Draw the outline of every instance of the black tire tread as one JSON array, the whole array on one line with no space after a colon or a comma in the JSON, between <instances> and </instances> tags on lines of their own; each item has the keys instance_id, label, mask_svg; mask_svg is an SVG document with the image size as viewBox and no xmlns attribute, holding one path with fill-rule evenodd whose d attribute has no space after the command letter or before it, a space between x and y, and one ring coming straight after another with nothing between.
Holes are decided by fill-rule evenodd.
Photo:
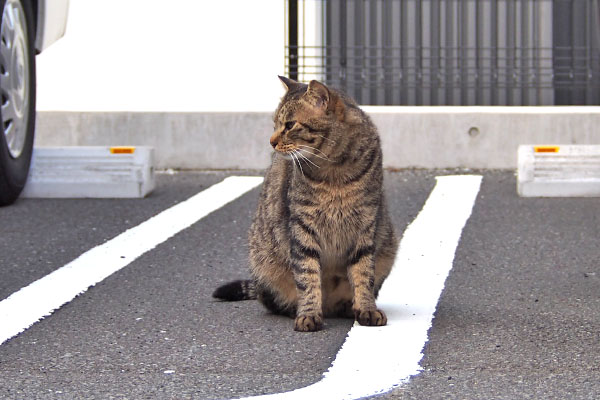
<instances>
[{"instance_id":1,"label":"black tire tread","mask_svg":"<svg viewBox=\"0 0 600 400\"><path fill-rule=\"evenodd\" d=\"M29 113L27 121L27 135L23 151L19 157L15 159L10 155L4 134L0 131L0 206L5 206L11 204L16 200L23 189L26 183L30 165L33 149L35 126L36 88L36 81L34 40L35 36L34 27L34 19L32 5L30 0L21 0L27 22L27 29L29 45L30 74L29 79L30 86ZM5 0L0 0L0 13L4 11Z\"/></svg>"}]
</instances>

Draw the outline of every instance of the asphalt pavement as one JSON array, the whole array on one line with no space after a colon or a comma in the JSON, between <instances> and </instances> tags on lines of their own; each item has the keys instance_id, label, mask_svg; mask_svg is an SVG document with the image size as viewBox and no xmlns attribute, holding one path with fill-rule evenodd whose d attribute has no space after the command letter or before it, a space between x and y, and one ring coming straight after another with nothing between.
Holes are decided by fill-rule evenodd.
<instances>
[{"instance_id":1,"label":"asphalt pavement","mask_svg":"<svg viewBox=\"0 0 600 400\"><path fill-rule=\"evenodd\" d=\"M13 339L0 345L0 398L15 399L186 399L222 399L287 391L316 383L329 367L352 325L350 320L327 318L324 331L310 334L294 333L292 319L270 315L256 302L225 303L211 299L213 289L224 281L248 277L246 234L257 203L259 189L254 189L154 248ZM440 299L422 361L423 372L381 398L400 399L600 399L600 262L599 231L600 199L526 199L517 197L513 171L478 171L484 176L481 189L457 250L453 266ZM90 199L68 200L23 199L0 211L0 300L68 263L80 255L232 174L257 175L258 171L192 172L158 175L157 189L146 199L108 200ZM473 173L469 171L406 170L386 173L386 190L395 227L400 235L422 208L439 175Z\"/></svg>"}]
</instances>

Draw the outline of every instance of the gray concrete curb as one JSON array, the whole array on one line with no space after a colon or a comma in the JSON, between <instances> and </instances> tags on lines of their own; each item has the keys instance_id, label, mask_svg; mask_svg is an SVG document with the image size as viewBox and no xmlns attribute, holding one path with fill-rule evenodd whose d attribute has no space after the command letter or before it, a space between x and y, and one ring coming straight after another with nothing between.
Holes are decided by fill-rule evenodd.
<instances>
[{"instance_id":1,"label":"gray concrete curb","mask_svg":"<svg viewBox=\"0 0 600 400\"><path fill-rule=\"evenodd\" d=\"M370 107L363 107L378 127L384 148L384 166L392 168L517 168L517 147L522 144L600 144L600 107ZM155 147L156 168L195 169L263 169L269 164L271 150L268 140L272 131L272 112L193 112L171 113L149 112L38 112L36 146L92 146L143 145Z\"/></svg>"}]
</instances>

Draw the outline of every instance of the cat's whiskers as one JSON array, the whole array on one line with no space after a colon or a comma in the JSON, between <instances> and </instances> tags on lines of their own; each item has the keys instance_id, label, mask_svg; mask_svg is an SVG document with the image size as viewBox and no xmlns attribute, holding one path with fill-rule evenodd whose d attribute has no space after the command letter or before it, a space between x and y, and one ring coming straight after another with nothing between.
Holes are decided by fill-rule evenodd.
<instances>
[{"instance_id":1,"label":"cat's whiskers","mask_svg":"<svg viewBox=\"0 0 600 400\"><path fill-rule=\"evenodd\" d=\"M316 164L308 158L303 154L302 155L302 151L306 151L302 149L298 149L294 151L297 156L302 157L302 159L306 161L314 166L318 168L320 168L320 166ZM309 166L312 170L312 166L309 165Z\"/></svg>"},{"instance_id":2,"label":"cat's whiskers","mask_svg":"<svg viewBox=\"0 0 600 400\"><path fill-rule=\"evenodd\" d=\"M334 145L338 145L337 144L335 141L320 134L317 135L319 136L325 140L327 140L334 144Z\"/></svg>"},{"instance_id":3,"label":"cat's whiskers","mask_svg":"<svg viewBox=\"0 0 600 400\"><path fill-rule=\"evenodd\" d=\"M327 155L322 151L321 150L311 146L305 145L300 145L300 144L297 146L308 148L316 151L323 155L325 157L327 157Z\"/></svg>"},{"instance_id":4,"label":"cat's whiskers","mask_svg":"<svg viewBox=\"0 0 600 400\"><path fill-rule=\"evenodd\" d=\"M312 155L323 160L331 162L331 159L330 159L321 151L320 150L310 146L300 145L297 146L302 147L303 147L317 151L323 155L320 155L318 154L305 149L298 149Z\"/></svg>"},{"instance_id":5,"label":"cat's whiskers","mask_svg":"<svg viewBox=\"0 0 600 400\"><path fill-rule=\"evenodd\" d=\"M295 165L297 163L300 169L303 176L304 176L303 170L299 158L298 160L298 156L294 153L297 151L293 151L289 153L293 160Z\"/></svg>"}]
</instances>

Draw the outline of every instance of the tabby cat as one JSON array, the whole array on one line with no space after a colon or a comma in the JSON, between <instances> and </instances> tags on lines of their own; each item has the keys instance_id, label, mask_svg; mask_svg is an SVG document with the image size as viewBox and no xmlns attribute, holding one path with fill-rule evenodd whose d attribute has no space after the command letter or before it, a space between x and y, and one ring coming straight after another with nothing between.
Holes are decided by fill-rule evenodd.
<instances>
[{"instance_id":1,"label":"tabby cat","mask_svg":"<svg viewBox=\"0 0 600 400\"><path fill-rule=\"evenodd\" d=\"M307 85L280 76L287 91L274 114L275 131L270 140L274 153L271 166L267 171L254 220L249 233L250 265L252 280L231 282L217 289L212 296L226 300L259 299L271 312L295 318L295 331L316 331L322 329L324 316L354 317L361 325L380 326L387 323L386 315L376 307L375 300L382 284L392 268L397 242L385 203L382 181L382 154L379 136L373 123L351 98L314 80Z\"/></svg>"}]
</instances>

